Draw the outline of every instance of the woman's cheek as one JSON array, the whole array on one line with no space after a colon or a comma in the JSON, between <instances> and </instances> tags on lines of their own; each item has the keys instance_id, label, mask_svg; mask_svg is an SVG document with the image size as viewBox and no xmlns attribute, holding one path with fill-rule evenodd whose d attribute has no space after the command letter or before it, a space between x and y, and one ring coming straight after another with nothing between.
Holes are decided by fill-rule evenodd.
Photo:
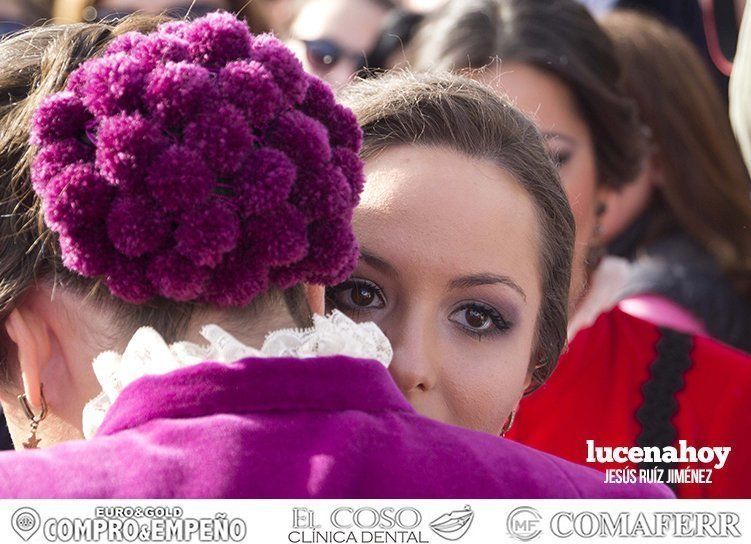
<instances>
[{"instance_id":1,"label":"woman's cheek","mask_svg":"<svg viewBox=\"0 0 751 544\"><path fill-rule=\"evenodd\" d=\"M509 414L515 407L522 395L528 367L529 353L516 353L510 342L505 346L498 340L485 339L481 341L471 340L476 346L465 346L454 351L450 372L443 375L446 382L444 390L449 398L447 402L459 425L493 434L499 432ZM489 345L494 342L498 342L494 348Z\"/></svg>"}]
</instances>

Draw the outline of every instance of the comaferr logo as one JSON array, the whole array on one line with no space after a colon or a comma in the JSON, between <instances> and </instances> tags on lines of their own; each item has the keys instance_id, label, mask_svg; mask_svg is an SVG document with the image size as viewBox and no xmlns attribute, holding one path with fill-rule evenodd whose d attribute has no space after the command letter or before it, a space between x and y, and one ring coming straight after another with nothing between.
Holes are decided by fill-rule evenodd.
<instances>
[{"instance_id":1,"label":"comaferr logo","mask_svg":"<svg viewBox=\"0 0 751 544\"><path fill-rule=\"evenodd\" d=\"M542 516L537 510L531 507L523 506L515 509L510 513L507 519L507 532L511 537L526 543L536 538L541 534Z\"/></svg>"},{"instance_id":2,"label":"comaferr logo","mask_svg":"<svg viewBox=\"0 0 751 544\"><path fill-rule=\"evenodd\" d=\"M732 512L599 512L584 511L580 512L566 511L556 512L545 521L542 514L533 507L523 506L511 511L507 518L507 532L511 537L524 542L531 541L544 533L560 538L578 537L592 539L633 538L655 537L692 538L742 538L739 514Z\"/></svg>"},{"instance_id":3,"label":"comaferr logo","mask_svg":"<svg viewBox=\"0 0 751 544\"><path fill-rule=\"evenodd\" d=\"M454 541L458 541L466 534L470 527L474 518L474 513L470 506L466 505L463 510L457 510L442 515L431 522L430 525L431 530L439 536L447 540Z\"/></svg>"}]
</instances>

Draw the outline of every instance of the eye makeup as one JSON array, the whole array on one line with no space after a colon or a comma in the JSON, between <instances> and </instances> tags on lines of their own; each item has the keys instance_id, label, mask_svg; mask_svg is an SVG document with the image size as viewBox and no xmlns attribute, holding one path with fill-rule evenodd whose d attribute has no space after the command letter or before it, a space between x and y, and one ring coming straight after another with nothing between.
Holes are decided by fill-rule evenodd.
<instances>
[{"instance_id":1,"label":"eye makeup","mask_svg":"<svg viewBox=\"0 0 751 544\"><path fill-rule=\"evenodd\" d=\"M490 338L504 334L512 328L513 324L506 318L492 305L479 301L464 301L457 304L449 315L449 321L456 324L462 332L479 340Z\"/></svg>"}]
</instances>

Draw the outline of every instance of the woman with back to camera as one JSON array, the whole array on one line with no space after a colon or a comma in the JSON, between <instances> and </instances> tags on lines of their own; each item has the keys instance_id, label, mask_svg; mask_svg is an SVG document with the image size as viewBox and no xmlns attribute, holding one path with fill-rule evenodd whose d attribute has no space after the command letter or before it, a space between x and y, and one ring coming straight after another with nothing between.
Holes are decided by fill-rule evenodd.
<instances>
[{"instance_id":1,"label":"woman with back to camera","mask_svg":"<svg viewBox=\"0 0 751 544\"><path fill-rule=\"evenodd\" d=\"M328 85L305 73L293 54L271 35L252 36L246 25L227 13L214 13L190 23L131 17L120 23L55 26L31 30L0 44L0 160L2 164L2 278L2 402L17 448L31 451L0 453L0 496L13 497L228 497L669 496L664 488L603 486L598 474L529 448L422 418L405 401L386 370L392 356L388 341L373 324L357 325L340 314L314 318L314 327L295 329L309 321L309 308L322 311L324 286L348 277L358 254L350 219L362 187L361 133L352 112L336 103ZM519 468L499 472L498 465Z\"/></svg>"},{"instance_id":2,"label":"woman with back to camera","mask_svg":"<svg viewBox=\"0 0 751 544\"><path fill-rule=\"evenodd\" d=\"M650 131L650 149L641 175L622 192L612 194L602 223L610 252L634 261L621 307L645 319L670 326L672 322L659 320L666 313L679 313L685 330L708 335L749 352L751 347L751 184L742 156L734 138L724 103L705 65L691 44L679 33L656 20L634 12L614 12L606 17L602 24L614 43L623 67L627 89L637 102L641 118Z\"/></svg>"},{"instance_id":3,"label":"woman with back to camera","mask_svg":"<svg viewBox=\"0 0 751 544\"><path fill-rule=\"evenodd\" d=\"M571 288L574 319L612 287L607 281L610 270L594 272L602 245L597 234L607 192L631 182L638 173L642 155L641 134L633 106L619 84L620 70L611 42L583 7L572 1L475 0L452 2L430 20L417 37L416 68L459 71L483 67L469 75L491 85L499 94L508 93L522 109L532 113L555 160L577 224ZM592 325L577 332L551 379L522 403L508 436L583 464L587 457L587 439L606 446L669 446L683 438L693 446L720 445L734 448L725 467L715 473L712 485L678 485L679 496L743 496L751 486L746 466L751 457L750 420L736 415L748 413L751 366L748 357L713 341L659 328L614 308L596 315ZM435 392L449 391L455 398L493 403L483 389L463 389L461 377L470 372L475 380L492 380L498 370L492 363L503 360L503 351L489 342L480 343L488 359L482 365L467 363L452 374L442 370L452 359L450 352L426 335L431 322L399 293L421 294L435 302L421 282L424 261L417 259L388 285L362 262L335 306L379 323L393 342L395 357L390 369L402 389L422 414L470 426L494 412L483 412L479 404L462 421L452 416L450 406ZM386 233L399 222L383 214L373 214L369 224L355 218L356 235L362 240L375 236L397 253L402 242ZM475 308L475 322L485 333L497 329L498 306L483 301L485 308ZM428 249L436 259L444 259L438 227L409 242ZM468 238L461 264L466 267L492 249L477 246ZM518 251L519 243L509 249L498 242L498 251ZM452 321L435 324L445 333ZM615 462L597 468L624 468ZM392 202L384 192L382 207ZM417 277L409 287L401 283ZM362 312L362 306L380 309ZM452 261L446 260L449 275Z\"/></svg>"}]
</instances>

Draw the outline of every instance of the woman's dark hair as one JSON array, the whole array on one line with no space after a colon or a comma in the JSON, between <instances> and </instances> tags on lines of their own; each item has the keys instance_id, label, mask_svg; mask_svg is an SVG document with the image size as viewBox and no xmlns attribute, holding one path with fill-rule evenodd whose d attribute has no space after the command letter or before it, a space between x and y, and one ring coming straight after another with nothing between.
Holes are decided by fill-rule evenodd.
<instances>
[{"instance_id":1,"label":"woman's dark hair","mask_svg":"<svg viewBox=\"0 0 751 544\"><path fill-rule=\"evenodd\" d=\"M603 25L613 41L624 69L626 87L637 103L641 119L650 128L654 152L662 171L662 183L654 203L657 232L648 232L645 236L659 236L677 227L688 234L712 256L740 293L751 302L751 183L741 153L734 138L724 102L706 65L693 46L682 34L653 18L633 12L615 12L604 19Z\"/></svg>"},{"instance_id":2,"label":"woman's dark hair","mask_svg":"<svg viewBox=\"0 0 751 544\"><path fill-rule=\"evenodd\" d=\"M428 18L414 40L409 60L415 70L444 70L459 71L481 69L503 61L523 62L554 75L567 84L576 99L581 115L589 127L594 145L599 183L616 188L633 180L640 171L644 149L644 140L634 105L621 86L621 71L610 40L585 7L574 0L453 0Z\"/></svg>"},{"instance_id":3,"label":"woman's dark hair","mask_svg":"<svg viewBox=\"0 0 751 544\"><path fill-rule=\"evenodd\" d=\"M146 325L153 327L170 343L178 339L193 316L208 308L198 303L182 303L159 299L140 305L128 304L113 296L100 281L80 276L67 270L62 264L56 237L44 224L40 200L32 188L29 171L36 151L29 141L32 116L43 99L51 94L62 90L70 73L82 62L101 53L113 39L127 32L149 33L167 19L159 17L131 16L117 23L100 23L47 26L30 29L0 42L0 321L4 321L35 283L49 281L88 298L98 306L111 310L124 335ZM302 325L310 320L302 286L296 286L282 293L274 289L258 297L247 306L228 314L228 319L245 328L256 313L286 305L293 317ZM0 386L11 378L4 347L8 340L4 332L0 332Z\"/></svg>"},{"instance_id":4,"label":"woman's dark hair","mask_svg":"<svg viewBox=\"0 0 751 544\"><path fill-rule=\"evenodd\" d=\"M471 158L490 161L509 172L525 190L534 204L539 222L540 272L542 300L537 322L535 347L532 362L534 385L540 385L549 377L566 342L567 309L574 236L574 219L554 165L546 153L541 136L531 121L508 103L480 84L470 79L453 75L410 74L406 72L394 72L381 77L359 81L346 90L342 99L356 114L364 133L364 142L361 155L365 162L392 146L407 145L448 148Z\"/></svg>"}]
</instances>

